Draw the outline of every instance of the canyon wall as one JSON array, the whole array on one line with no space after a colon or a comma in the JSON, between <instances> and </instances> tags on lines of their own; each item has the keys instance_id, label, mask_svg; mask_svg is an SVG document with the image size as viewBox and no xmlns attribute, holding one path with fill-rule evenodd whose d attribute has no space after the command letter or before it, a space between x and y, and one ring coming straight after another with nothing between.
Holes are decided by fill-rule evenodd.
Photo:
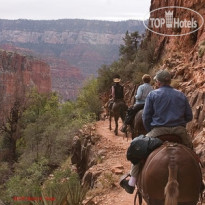
<instances>
[{"instance_id":1,"label":"canyon wall","mask_svg":"<svg viewBox=\"0 0 205 205\"><path fill-rule=\"evenodd\" d=\"M79 89L82 85L82 80L91 75L97 75L97 71L102 64L109 64L118 59L119 55L119 47L123 42L123 38L127 30L131 32L138 30L142 34L145 30L145 29L142 21L128 21L116 22L106 21L69 19L55 20L43 20L39 21L33 20L24 20L0 20L0 47L9 50L13 47L17 47L18 52L21 52L20 48L26 53L45 59L51 68L52 85L52 89L59 92L64 100L70 99L72 100L76 98Z\"/></svg>"},{"instance_id":2,"label":"canyon wall","mask_svg":"<svg viewBox=\"0 0 205 205\"><path fill-rule=\"evenodd\" d=\"M5 109L9 107L17 98L21 99L23 104L25 94L29 89L34 87L41 93L47 93L51 91L51 82L50 69L48 65L44 62L34 58L30 56L25 56L15 53L11 52L7 52L3 50L0 50L0 105L1 103L0 111L5 111Z\"/></svg>"},{"instance_id":3,"label":"canyon wall","mask_svg":"<svg viewBox=\"0 0 205 205\"><path fill-rule=\"evenodd\" d=\"M205 25L201 23L203 23L202 18L205 19L205 12L204 1L200 0L195 0L191 1L185 0L169 0L164 1L156 0L152 0L150 10L152 11L157 8L171 6L176 6L185 7L193 10L199 13L203 17L201 18L194 14L190 15L189 10L182 9L178 10L179 11L174 10L174 18L189 19L193 18L197 21L197 25L202 25L199 30L188 35L178 36L169 36L159 35L150 31L146 32L150 39L155 39L158 43L156 49L156 56L160 62L154 67L153 74L160 68L165 68L169 69L172 74L173 78L173 86L181 90L185 93L189 100L193 112L194 118L191 123L188 124L187 128L193 139L198 154L200 154L203 164L205 164L205 152L204 148L205 144ZM186 32L190 32L192 28L181 28L183 29L178 29L168 34L182 34ZM157 15L158 18L162 17L162 19L165 15L164 11L160 10L159 9L158 13L152 14L152 18ZM165 32L165 28L161 28L160 32ZM160 31L157 29L152 29L155 31Z\"/></svg>"}]
</instances>

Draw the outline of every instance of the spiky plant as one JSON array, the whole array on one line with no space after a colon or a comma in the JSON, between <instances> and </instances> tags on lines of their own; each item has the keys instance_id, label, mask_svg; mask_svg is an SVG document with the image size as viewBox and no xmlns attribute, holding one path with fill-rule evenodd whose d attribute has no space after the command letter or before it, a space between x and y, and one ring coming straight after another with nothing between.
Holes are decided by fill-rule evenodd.
<instances>
[{"instance_id":1,"label":"spiky plant","mask_svg":"<svg viewBox=\"0 0 205 205\"><path fill-rule=\"evenodd\" d=\"M77 176L75 175L71 177L68 184L68 188L67 201L68 205L82 205L83 200L85 199L86 193L87 193L89 188L88 187L87 185L82 186L80 183L80 182Z\"/></svg>"}]
</instances>

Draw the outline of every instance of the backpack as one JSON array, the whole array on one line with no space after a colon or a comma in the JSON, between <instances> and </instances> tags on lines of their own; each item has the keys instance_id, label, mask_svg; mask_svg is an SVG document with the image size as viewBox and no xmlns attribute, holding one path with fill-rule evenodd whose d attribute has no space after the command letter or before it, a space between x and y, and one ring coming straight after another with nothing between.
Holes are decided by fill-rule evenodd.
<instances>
[{"instance_id":1,"label":"backpack","mask_svg":"<svg viewBox=\"0 0 205 205\"><path fill-rule=\"evenodd\" d=\"M134 165L138 163L142 160L147 158L150 153L155 149L163 144L163 143L160 139L156 138L149 137L142 135L139 136L133 139L127 151L127 159L133 163L131 164L135 164Z\"/></svg>"}]
</instances>

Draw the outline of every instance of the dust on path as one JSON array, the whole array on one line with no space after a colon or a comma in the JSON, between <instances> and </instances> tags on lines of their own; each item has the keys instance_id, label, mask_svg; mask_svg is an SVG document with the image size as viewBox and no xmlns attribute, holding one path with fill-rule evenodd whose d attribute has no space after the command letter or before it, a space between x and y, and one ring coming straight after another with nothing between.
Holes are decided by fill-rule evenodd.
<instances>
[{"instance_id":1,"label":"dust on path","mask_svg":"<svg viewBox=\"0 0 205 205\"><path fill-rule=\"evenodd\" d=\"M106 120L104 121L100 121L96 123L96 130L97 134L101 136L100 141L98 144L98 148L101 149L106 149L106 153L107 153L106 157L102 164L99 166L103 166L105 170L110 170L111 172L114 166L119 165L123 165L124 169L123 171L124 173L128 173L130 169L131 165L131 164L126 158L126 152L128 147L129 147L131 140L130 136L127 141L126 137L125 139L125 134L119 131L118 136L114 136L114 122L112 122L112 126L113 128L110 132L109 127L109 122L110 121ZM122 175L117 175L118 181L116 184L116 187L111 190L110 190L102 196L101 197L102 202L98 204L103 205L130 205L134 204L134 200L136 189L134 193L135 194L129 194L123 189L119 186L119 180L121 176ZM122 125L122 122L119 122L119 130Z\"/></svg>"}]
</instances>

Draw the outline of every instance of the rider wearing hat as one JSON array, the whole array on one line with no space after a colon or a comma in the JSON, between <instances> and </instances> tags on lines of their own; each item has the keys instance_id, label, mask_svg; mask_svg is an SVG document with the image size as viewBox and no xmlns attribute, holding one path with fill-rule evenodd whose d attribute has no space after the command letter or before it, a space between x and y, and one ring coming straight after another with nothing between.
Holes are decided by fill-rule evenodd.
<instances>
[{"instance_id":1,"label":"rider wearing hat","mask_svg":"<svg viewBox=\"0 0 205 205\"><path fill-rule=\"evenodd\" d=\"M120 81L121 81L120 77L117 73L115 76L114 74L113 81L114 83L111 88L111 93L109 101L106 104L106 106L110 109L112 109L112 106L115 101L123 100L124 98L124 94L123 87L124 86L120 85Z\"/></svg>"},{"instance_id":2,"label":"rider wearing hat","mask_svg":"<svg viewBox=\"0 0 205 205\"><path fill-rule=\"evenodd\" d=\"M117 74L116 74L113 79L114 84L111 89L112 95L112 97L114 101L119 100L123 100L124 96L123 90L123 86L121 85L120 84L120 80L121 82L120 76Z\"/></svg>"}]
</instances>

